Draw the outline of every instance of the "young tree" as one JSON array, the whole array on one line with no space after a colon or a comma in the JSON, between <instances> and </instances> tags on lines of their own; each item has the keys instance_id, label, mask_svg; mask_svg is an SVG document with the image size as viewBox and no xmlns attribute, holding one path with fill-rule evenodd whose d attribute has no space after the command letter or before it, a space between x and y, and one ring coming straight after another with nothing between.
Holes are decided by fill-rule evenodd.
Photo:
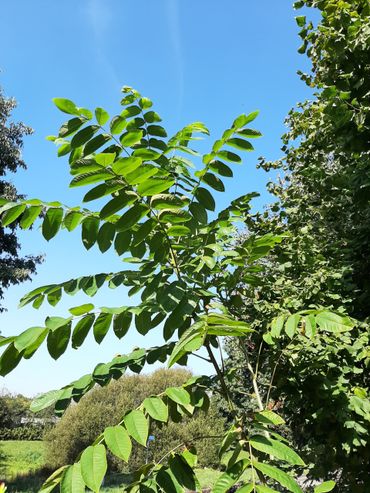
<instances>
[{"instance_id":1,"label":"young tree","mask_svg":"<svg viewBox=\"0 0 370 493\"><path fill-rule=\"evenodd\" d=\"M147 398L135 409L126 413L117 425L109 427L85 450L73 465L62 467L46 481L42 491L49 492L60 482L64 491L84 491L85 486L98 492L107 467L106 456L107 449L126 462L129 458L133 440L142 446L146 445L150 427L155 422L162 426L194 414L197 408L208 409L210 392L219 393L227 403L233 421L223 438L219 454L226 468L213 489L218 493L223 493L240 480L243 484L243 492L267 492L282 487L294 493L302 493L301 488L286 467L304 467L303 461L287 444L278 431L282 418L264 406L256 378L252 382L257 404L250 413L236 407L229 389L229 374L223 363L220 337L227 336L248 342L255 331L242 318L237 294L257 267L255 262L283 240L283 236L271 234L249 237L238 243L234 240L238 228L249 221L250 200L255 194L246 194L232 201L230 205L217 213L213 190L223 192L225 188L222 177L232 177L232 164L242 162L238 151L253 151L250 140L261 134L248 126L257 117L257 112L239 116L200 160L200 165L195 171L188 155L196 159L200 156L191 146L199 135L209 135L208 129L199 121L186 126L169 139L158 114L151 109L152 102L132 88L123 87L122 112L111 118L103 108L96 108L95 113L77 106L70 100L58 98L53 101L60 110L72 116L52 139L58 146L58 155L68 155L72 177L71 187L91 187L83 198L84 206L67 207L58 202L46 203L37 199L6 204L1 208L3 224L19 220L29 228L43 211L41 232L48 241L63 227L70 231L81 225L82 243L88 249L96 244L102 253L113 247L120 256L131 253L123 259L134 267L115 273L99 273L37 288L23 298L21 305L31 303L37 308L46 300L54 307L65 293L71 295L81 290L92 297L105 282L112 288L127 286L129 295L140 293L139 305L95 308L91 302L71 308L69 317L47 317L45 324L1 341L6 347L0 359L0 374L6 375L23 359L33 356L45 339L50 356L57 359L65 352L70 341L77 350L91 331L97 343L101 342L111 327L118 338L123 338L132 324L141 335L161 325L164 345L148 349L136 349L128 355L115 357L111 362L98 364L93 371L59 390L49 392L34 402L32 410L39 410L54 404L57 412L62 413L72 400L78 400L96 384L105 385L113 378L119 378L127 368L139 372L146 363L167 362L169 366L185 364L190 354L206 359L214 368L215 375L194 377L181 386L169 387L158 395ZM196 453L193 443L181 443L154 463L145 464L134 473L127 490L178 491L200 489L195 473ZM317 334L353 329L353 320L321 309L299 314L289 324L290 332L309 341ZM308 320L317 327L317 331L302 333L301 326ZM87 209L85 204L99 200L106 203L98 210ZM316 492L333 490L333 481L315 489ZM256 376L247 352L244 363ZM216 358L215 351L221 351L220 359Z\"/></svg>"},{"instance_id":2,"label":"young tree","mask_svg":"<svg viewBox=\"0 0 370 493\"><path fill-rule=\"evenodd\" d=\"M16 105L15 100L5 97L0 88L0 175L2 178L0 181L0 200L4 203L10 200L17 200L22 198L12 183L4 178L10 172L14 173L20 168L27 168L21 156L21 150L23 146L23 137L32 133L32 129L22 123L15 123L10 120L12 112ZM17 284L30 279L31 274L35 273L37 264L41 261L41 256L28 256L22 257L19 252L20 246L17 238L16 231L19 225L16 222L5 228L4 225L0 229L0 299L3 298L4 289L8 288L11 285ZM6 308L0 306L0 312Z\"/></svg>"}]
</instances>

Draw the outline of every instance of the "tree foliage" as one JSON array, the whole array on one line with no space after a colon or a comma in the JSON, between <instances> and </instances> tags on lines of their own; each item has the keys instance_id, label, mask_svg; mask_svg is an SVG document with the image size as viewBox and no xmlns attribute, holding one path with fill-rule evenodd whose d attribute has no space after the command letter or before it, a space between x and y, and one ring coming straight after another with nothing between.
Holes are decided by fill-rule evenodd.
<instances>
[{"instance_id":1,"label":"tree foliage","mask_svg":"<svg viewBox=\"0 0 370 493\"><path fill-rule=\"evenodd\" d=\"M14 185L4 177L10 172L14 173L21 168L27 168L21 156L21 150L23 146L23 137L32 133L32 129L22 123L16 123L10 120L13 111L16 105L15 99L6 98L0 88L0 175L2 178L0 181L0 199L3 203L10 200L15 200L23 198L18 193ZM18 284L24 281L29 280L31 275L35 272L36 266L41 260L41 256L20 256L20 245L17 237L16 230L19 225L15 222L9 227L0 229L0 300L3 296L3 291L11 285ZM0 311L4 311L4 307L0 307Z\"/></svg>"},{"instance_id":2,"label":"tree foliage","mask_svg":"<svg viewBox=\"0 0 370 493\"><path fill-rule=\"evenodd\" d=\"M91 373L83 376L63 388L41 396L32 404L35 411L54 405L60 415L72 400L77 401L97 384L103 386L120 377L128 368L139 373L145 365L160 361L170 365L185 364L190 354L198 355L213 365L216 375L192 377L182 385L169 387L125 413L115 425L109 427L84 450L73 465L62 466L44 483L43 492L49 492L60 483L63 491L91 489L98 492L107 468L107 451L127 461L134 443L145 447L152 426L166 426L170 420L177 422L209 407L209 392L219 393L228 405L234 421L223 437L219 453L225 469L213 488L216 493L224 493L242 477L243 491L265 491L282 487L294 493L302 491L293 474L294 468L303 468L303 461L285 442L277 428L285 421L263 405L253 369L247 355L246 363L251 372L258 405L250 413L238 412L229 390L229 376L221 358L216 358L215 351L222 351L219 337L228 336L243 341L248 339L255 330L232 309L239 305L235 295L260 268L256 262L284 239L283 235L267 234L248 237L242 242L235 242L237 228L248 222L252 193L237 198L226 208L217 212L214 194L225 190L223 179L233 174L233 166L243 161L238 153L254 149L249 140L261 134L248 126L257 117L257 112L237 117L205 155L201 155L192 147L199 136L210 134L204 124L198 122L188 125L169 138L150 100L131 88L123 87L122 112L111 117L101 107L93 111L76 106L71 100L58 98L53 101L70 119L61 126L58 135L49 138L57 144L59 156L68 156L72 178L70 187L89 187L83 198L83 205L70 207L58 202L45 203L38 199L9 202L1 208L3 225L17 221L29 228L42 213L41 232L50 241L62 227L70 231L80 227L83 246L88 249L96 245L102 253L112 248L132 267L116 273L103 273L69 280L37 288L22 299L23 306L31 302L36 309L45 301L55 307L64 294L72 295L80 290L92 297L105 282L112 288L126 286L129 295L140 294L139 303L133 306L95 308L92 303L71 307L68 317L50 316L41 325L0 341L6 347L0 359L0 373L5 376L23 359L31 358L44 342L51 356L57 360L71 344L76 350L91 333L98 344L111 329L119 339L134 328L142 335L158 327L163 333L163 346L147 349L136 349L128 355L118 355L110 362L98 364ZM143 465L132 474L127 490L178 491L200 489L194 469L196 462L196 439L169 450L161 459ZM298 314L290 331L299 335L306 316L318 330L304 335L309 343L314 336L341 330L350 331L354 325L351 319L321 309ZM330 491L334 485L328 483L322 487ZM96 204L95 208L87 208L86 204Z\"/></svg>"},{"instance_id":3,"label":"tree foliage","mask_svg":"<svg viewBox=\"0 0 370 493\"><path fill-rule=\"evenodd\" d=\"M260 162L264 170L279 170L283 173L277 182L270 183L269 190L279 200L263 213L258 213L248 223L249 235L269 233L287 235L287 240L273 249L268 258L259 263L264 274L250 279L242 291L243 319L260 333L269 330L263 344L270 344L270 350L260 362L260 381L270 407L281 410L288 421L296 444L301 450L306 461L315 463L310 475L321 478L328 470L344 490L366 492L370 486L368 466L370 454L369 431L370 389L369 370L370 358L369 323L369 236L370 232L369 171L369 41L369 2L360 0L340 2L334 0L314 1L297 1L295 7L317 7L322 15L316 27L301 14L296 18L303 44L299 51L307 54L312 63L312 72L300 76L305 83L316 90L314 99L303 102L291 111L287 119L288 131L283 137L284 158L276 162ZM308 344L293 335L297 311L325 307L356 317L362 322L356 330L349 333L337 326L334 317L328 317L327 324L333 330ZM231 340L229 345L230 367L243 366L244 355ZM234 389L240 390L251 377L243 367L236 375L241 379ZM301 328L305 333L317 330L308 313ZM248 341L246 349L259 345L260 337ZM245 405L247 398L239 393L237 398L241 406ZM272 384L269 377L272 369L275 374ZM252 349L251 358L257 360L256 354Z\"/></svg>"}]
</instances>

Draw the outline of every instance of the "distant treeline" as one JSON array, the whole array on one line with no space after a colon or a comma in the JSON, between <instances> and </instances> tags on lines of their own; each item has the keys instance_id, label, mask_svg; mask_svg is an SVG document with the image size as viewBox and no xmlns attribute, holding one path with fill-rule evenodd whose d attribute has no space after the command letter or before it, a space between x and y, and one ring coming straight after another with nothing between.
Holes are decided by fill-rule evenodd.
<instances>
[{"instance_id":1,"label":"distant treeline","mask_svg":"<svg viewBox=\"0 0 370 493\"><path fill-rule=\"evenodd\" d=\"M37 415L36 415L29 410L31 399L19 394L13 394L3 389L0 395L0 440L42 440L45 431L51 428L55 422L55 418L51 410L47 410Z\"/></svg>"}]
</instances>

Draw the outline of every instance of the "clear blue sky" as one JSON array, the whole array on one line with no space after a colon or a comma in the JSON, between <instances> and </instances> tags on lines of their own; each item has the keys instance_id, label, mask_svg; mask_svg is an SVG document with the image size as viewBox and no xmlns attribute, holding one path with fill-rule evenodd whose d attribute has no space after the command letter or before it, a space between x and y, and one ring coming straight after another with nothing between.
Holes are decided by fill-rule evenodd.
<instances>
[{"instance_id":1,"label":"clear blue sky","mask_svg":"<svg viewBox=\"0 0 370 493\"><path fill-rule=\"evenodd\" d=\"M216 139L238 114L258 109L262 112L255 125L265 136L256 143L256 151L247 155L243 165L235 170L235 179L227 183L227 194L220 199L219 206L225 205L225 201L250 191L259 191L262 198L255 201L255 208L261 208L269 199L265 191L266 174L255 169L258 156L263 155L269 159L280 158L280 137L284 130L284 119L291 107L311 95L296 74L297 69L308 70L307 60L296 52L300 42L291 0L231 0L227 3L219 0L66 0L62 2L19 0L2 4L0 83L7 96L15 96L19 105L14 116L33 127L36 133L25 141L24 156L29 170L19 172L11 178L22 193L45 200L58 200L70 205L79 205L84 190L68 189L69 178L67 162L56 158L55 145L45 140L45 135L56 134L64 116L51 103L52 97L67 97L80 106L91 108L102 106L112 114L119 113L120 89L122 85L131 85L153 100L170 134L191 121L203 121L211 129L212 139ZM45 253L45 260L33 281L8 290L4 302L9 312L0 315L0 329L3 335L16 334L31 326L42 324L46 315L66 315L68 307L87 301L84 296L67 297L54 309L47 305L37 311L31 308L17 309L18 300L23 294L39 285L58 282L90 273L120 270L123 264L113 252L100 255L96 247L86 253L80 242L78 230L73 234L61 233L48 244L36 230L20 234L24 253ZM59 387L92 370L96 363L108 361L117 353L127 353L135 346L159 344L160 331L151 333L145 338L132 331L122 342L110 335L99 347L91 338L78 351L70 350L55 363L42 348L31 360L22 362L16 370L0 382L0 387L29 395ZM92 301L98 306L119 306L129 303L124 291L105 289ZM194 360L189 362L196 373L208 370Z\"/></svg>"}]
</instances>

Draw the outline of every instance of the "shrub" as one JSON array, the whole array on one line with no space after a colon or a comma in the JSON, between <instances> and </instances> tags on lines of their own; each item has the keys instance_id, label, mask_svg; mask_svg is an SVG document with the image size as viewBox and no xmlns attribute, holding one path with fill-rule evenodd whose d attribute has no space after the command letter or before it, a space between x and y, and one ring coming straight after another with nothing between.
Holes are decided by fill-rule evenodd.
<instances>
[{"instance_id":1,"label":"shrub","mask_svg":"<svg viewBox=\"0 0 370 493\"><path fill-rule=\"evenodd\" d=\"M42 440L44 432L44 427L35 425L25 425L23 426L19 426L12 428L0 428L0 440Z\"/></svg>"},{"instance_id":2,"label":"shrub","mask_svg":"<svg viewBox=\"0 0 370 493\"><path fill-rule=\"evenodd\" d=\"M183 370L168 370L160 369L149 375L139 375L125 376L103 388L96 387L77 404L71 405L57 425L45 435L47 464L53 468L75 461L78 455L108 426L113 425L129 410L139 405L146 397L163 392L168 386L180 386L191 376L190 372ZM167 426L153 425L150 434L154 436L156 440L150 442L148 450L134 445L133 451L128 466L112 455L109 460L111 470L118 471L132 470L148 460L159 460L170 450L183 443L189 443L198 437L211 436L221 436L224 430L223 421L217 413L215 405L211 405L207 415L201 410L194 419L183 419L181 423L172 422ZM200 466L213 466L218 462L217 455L220 439L214 438L197 440L198 458Z\"/></svg>"}]
</instances>

